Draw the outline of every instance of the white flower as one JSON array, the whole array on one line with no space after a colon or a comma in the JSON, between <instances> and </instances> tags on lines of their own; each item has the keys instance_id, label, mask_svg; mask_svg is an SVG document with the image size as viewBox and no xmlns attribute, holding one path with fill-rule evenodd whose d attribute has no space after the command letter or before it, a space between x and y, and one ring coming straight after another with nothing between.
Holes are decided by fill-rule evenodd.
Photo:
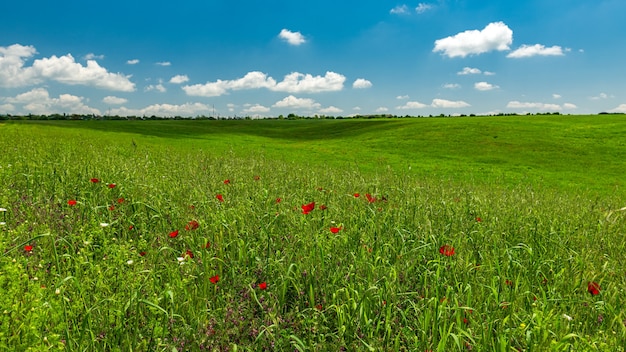
<instances>
[{"instance_id":1,"label":"white flower","mask_svg":"<svg viewBox=\"0 0 626 352\"><path fill-rule=\"evenodd\" d=\"M100 226L103 227L108 227L109 225L109 223L100 223Z\"/></svg>"},{"instance_id":2,"label":"white flower","mask_svg":"<svg viewBox=\"0 0 626 352\"><path fill-rule=\"evenodd\" d=\"M183 265L185 262L185 258L183 257L177 257L177 259L180 265Z\"/></svg>"},{"instance_id":3,"label":"white flower","mask_svg":"<svg viewBox=\"0 0 626 352\"><path fill-rule=\"evenodd\" d=\"M574 318L566 314L561 315L564 316L562 317L569 321L572 321L573 319Z\"/></svg>"},{"instance_id":4,"label":"white flower","mask_svg":"<svg viewBox=\"0 0 626 352\"><path fill-rule=\"evenodd\" d=\"M128 265L132 265L133 264L133 260L131 259L132 260L128 260L127 263Z\"/></svg>"},{"instance_id":5,"label":"white flower","mask_svg":"<svg viewBox=\"0 0 626 352\"><path fill-rule=\"evenodd\" d=\"M6 224L6 222L0 222L0 226L5 226Z\"/></svg>"},{"instance_id":6,"label":"white flower","mask_svg":"<svg viewBox=\"0 0 626 352\"><path fill-rule=\"evenodd\" d=\"M5 208L0 208L0 212L5 212L8 210Z\"/></svg>"}]
</instances>

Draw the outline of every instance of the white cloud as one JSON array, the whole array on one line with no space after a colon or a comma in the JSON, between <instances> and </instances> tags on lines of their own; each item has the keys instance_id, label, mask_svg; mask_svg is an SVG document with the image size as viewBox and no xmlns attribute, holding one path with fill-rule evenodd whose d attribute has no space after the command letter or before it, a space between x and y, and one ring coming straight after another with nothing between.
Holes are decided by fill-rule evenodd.
<instances>
[{"instance_id":1,"label":"white cloud","mask_svg":"<svg viewBox=\"0 0 626 352\"><path fill-rule=\"evenodd\" d=\"M486 71L484 72L483 73L483 74L488 76L492 76L496 74L495 72Z\"/></svg>"},{"instance_id":2,"label":"white cloud","mask_svg":"<svg viewBox=\"0 0 626 352\"><path fill-rule=\"evenodd\" d=\"M562 96L558 94L554 94L551 96L555 99L560 99Z\"/></svg>"},{"instance_id":3,"label":"white cloud","mask_svg":"<svg viewBox=\"0 0 626 352\"><path fill-rule=\"evenodd\" d=\"M14 111L15 110L15 106L11 104L1 104L0 107L0 113L4 114L10 112Z\"/></svg>"},{"instance_id":4,"label":"white cloud","mask_svg":"<svg viewBox=\"0 0 626 352\"><path fill-rule=\"evenodd\" d=\"M119 105L124 104L128 101L127 99L113 96L105 96L102 101L107 104L115 105Z\"/></svg>"},{"instance_id":5,"label":"white cloud","mask_svg":"<svg viewBox=\"0 0 626 352\"><path fill-rule=\"evenodd\" d=\"M357 78L353 83L353 88L357 89L361 89L368 88L372 87L372 83L368 80L360 78Z\"/></svg>"},{"instance_id":6,"label":"white cloud","mask_svg":"<svg viewBox=\"0 0 626 352\"><path fill-rule=\"evenodd\" d=\"M403 4L404 5L399 5L390 10L390 13L393 14L407 14L409 9L408 10L408 6Z\"/></svg>"},{"instance_id":7,"label":"white cloud","mask_svg":"<svg viewBox=\"0 0 626 352\"><path fill-rule=\"evenodd\" d=\"M324 114L339 113L343 112L343 110L339 108L332 106L328 106L330 107L324 108L319 110L320 113Z\"/></svg>"},{"instance_id":8,"label":"white cloud","mask_svg":"<svg viewBox=\"0 0 626 352\"><path fill-rule=\"evenodd\" d=\"M535 109L552 110L554 111L561 110L561 106L557 104L551 104L535 102L529 102L509 101L506 107L509 108Z\"/></svg>"},{"instance_id":9,"label":"white cloud","mask_svg":"<svg viewBox=\"0 0 626 352\"><path fill-rule=\"evenodd\" d=\"M433 5L425 3L419 3L415 10L418 14L421 14L433 8Z\"/></svg>"},{"instance_id":10,"label":"white cloud","mask_svg":"<svg viewBox=\"0 0 626 352\"><path fill-rule=\"evenodd\" d=\"M236 106L236 105L232 103L228 103L227 106L227 107L229 111L229 112L233 112L235 110Z\"/></svg>"},{"instance_id":11,"label":"white cloud","mask_svg":"<svg viewBox=\"0 0 626 352\"><path fill-rule=\"evenodd\" d=\"M187 75L178 75L174 76L170 79L169 83L177 84L181 84L186 82L190 80L189 79Z\"/></svg>"},{"instance_id":12,"label":"white cloud","mask_svg":"<svg viewBox=\"0 0 626 352\"><path fill-rule=\"evenodd\" d=\"M359 106L355 106L354 108L353 106L353 110L358 111L362 110L361 109Z\"/></svg>"},{"instance_id":13,"label":"white cloud","mask_svg":"<svg viewBox=\"0 0 626 352\"><path fill-rule=\"evenodd\" d=\"M494 22L489 24L482 30L469 30L441 39L435 41L435 45L433 52L441 52L449 57L464 57L474 54L479 54L495 50L501 51L509 50L509 46L513 40L513 32L507 25L502 22Z\"/></svg>"},{"instance_id":14,"label":"white cloud","mask_svg":"<svg viewBox=\"0 0 626 352\"><path fill-rule=\"evenodd\" d=\"M507 55L508 58L523 58L537 56L560 56L564 55L562 48L559 46L554 46L546 48L544 45L538 44L533 45L523 45L517 49Z\"/></svg>"},{"instance_id":15,"label":"white cloud","mask_svg":"<svg viewBox=\"0 0 626 352\"><path fill-rule=\"evenodd\" d=\"M19 44L15 44L7 47L0 46L0 87L17 87L24 86L41 82L42 78L37 76L32 67L23 68L26 60L36 54L36 49L32 46L23 46Z\"/></svg>"},{"instance_id":16,"label":"white cloud","mask_svg":"<svg viewBox=\"0 0 626 352\"><path fill-rule=\"evenodd\" d=\"M103 55L97 55L93 53L90 53L85 56L85 60L93 60L97 59L100 60L104 59L105 56Z\"/></svg>"},{"instance_id":17,"label":"white cloud","mask_svg":"<svg viewBox=\"0 0 626 352\"><path fill-rule=\"evenodd\" d=\"M437 108L459 108L470 107L471 105L463 101L452 101L441 99L433 99L431 106Z\"/></svg>"},{"instance_id":18,"label":"white cloud","mask_svg":"<svg viewBox=\"0 0 626 352\"><path fill-rule=\"evenodd\" d=\"M304 36L299 32L293 32L289 30L285 29L282 29L278 36L280 38L285 41L291 45L298 46L306 42L306 40Z\"/></svg>"},{"instance_id":19,"label":"white cloud","mask_svg":"<svg viewBox=\"0 0 626 352\"><path fill-rule=\"evenodd\" d=\"M284 108L307 109L317 109L321 107L321 105L312 99L306 98L298 98L292 95L290 95L275 103L272 107Z\"/></svg>"},{"instance_id":20,"label":"white cloud","mask_svg":"<svg viewBox=\"0 0 626 352\"><path fill-rule=\"evenodd\" d=\"M419 109L427 107L428 105L420 103L421 102L411 101L410 101L405 104L406 105L398 106L397 105L396 109L403 109L401 110L410 109Z\"/></svg>"},{"instance_id":21,"label":"white cloud","mask_svg":"<svg viewBox=\"0 0 626 352\"><path fill-rule=\"evenodd\" d=\"M23 93L11 98L5 98L4 100L9 103L21 105L26 112L37 114L67 113L74 114L100 114L99 110L85 105L83 97L76 96L68 94L62 94L57 98L50 97L48 91L43 88L35 88L30 91Z\"/></svg>"},{"instance_id":22,"label":"white cloud","mask_svg":"<svg viewBox=\"0 0 626 352\"><path fill-rule=\"evenodd\" d=\"M609 110L609 112L616 113L626 113L626 104L620 104L619 106L611 110Z\"/></svg>"},{"instance_id":23,"label":"white cloud","mask_svg":"<svg viewBox=\"0 0 626 352\"><path fill-rule=\"evenodd\" d=\"M488 83L489 82L478 82L474 84L474 88L477 90L483 91L487 91L499 88L499 86Z\"/></svg>"},{"instance_id":24,"label":"white cloud","mask_svg":"<svg viewBox=\"0 0 626 352\"><path fill-rule=\"evenodd\" d=\"M168 117L179 116L189 117L198 115L202 113L207 113L211 111L211 109L208 105L200 103L186 103L181 105L163 104L154 104L141 109L130 109L123 107L112 109L110 113L113 115L126 116L153 116L151 115Z\"/></svg>"},{"instance_id":25,"label":"white cloud","mask_svg":"<svg viewBox=\"0 0 626 352\"><path fill-rule=\"evenodd\" d=\"M396 99L400 100L404 100L409 99L409 96L408 95L405 95L401 96L396 96Z\"/></svg>"},{"instance_id":26,"label":"white cloud","mask_svg":"<svg viewBox=\"0 0 626 352\"><path fill-rule=\"evenodd\" d=\"M243 78L232 80L218 80L215 82L209 82L205 84L188 85L182 87L186 94L192 96L197 96L212 97L227 94L229 90L236 90L265 88L274 91L293 93L315 93L341 90L346 79L343 75L332 72L326 72L325 76L313 76L309 74L303 74L296 72L291 73L285 76L283 81L277 83L273 78L264 73L257 71L247 73Z\"/></svg>"},{"instance_id":27,"label":"white cloud","mask_svg":"<svg viewBox=\"0 0 626 352\"><path fill-rule=\"evenodd\" d=\"M442 87L446 89L457 89L461 88L461 85L456 83L447 83L442 85Z\"/></svg>"},{"instance_id":28,"label":"white cloud","mask_svg":"<svg viewBox=\"0 0 626 352\"><path fill-rule=\"evenodd\" d=\"M615 97L612 95L609 96L609 95L603 92L598 95L599 96L593 96L589 98L592 100L601 100Z\"/></svg>"},{"instance_id":29,"label":"white cloud","mask_svg":"<svg viewBox=\"0 0 626 352\"><path fill-rule=\"evenodd\" d=\"M475 74L479 74L482 72L479 68L464 67L462 71L457 72L457 75L466 75Z\"/></svg>"},{"instance_id":30,"label":"white cloud","mask_svg":"<svg viewBox=\"0 0 626 352\"><path fill-rule=\"evenodd\" d=\"M163 84L162 80L160 79L158 84L154 85L149 85L143 90L146 92L153 91L157 91L163 93L165 93L167 90Z\"/></svg>"},{"instance_id":31,"label":"white cloud","mask_svg":"<svg viewBox=\"0 0 626 352\"><path fill-rule=\"evenodd\" d=\"M380 107L376 109L375 112L378 113L383 113L388 112L388 108L384 107Z\"/></svg>"},{"instance_id":32,"label":"white cloud","mask_svg":"<svg viewBox=\"0 0 626 352\"><path fill-rule=\"evenodd\" d=\"M127 63L127 64L132 65L138 64L141 61L137 59L130 59L132 60L128 60Z\"/></svg>"},{"instance_id":33,"label":"white cloud","mask_svg":"<svg viewBox=\"0 0 626 352\"><path fill-rule=\"evenodd\" d=\"M250 105L245 109L242 111L245 113L251 113L256 114L269 112L270 110L270 108L264 106L259 104L254 104L256 105Z\"/></svg>"},{"instance_id":34,"label":"white cloud","mask_svg":"<svg viewBox=\"0 0 626 352\"><path fill-rule=\"evenodd\" d=\"M578 107L574 104L570 103L564 103L563 106L564 109L575 109Z\"/></svg>"},{"instance_id":35,"label":"white cloud","mask_svg":"<svg viewBox=\"0 0 626 352\"><path fill-rule=\"evenodd\" d=\"M171 62L167 61L163 61L165 62L156 62L156 65L163 66L171 66Z\"/></svg>"}]
</instances>

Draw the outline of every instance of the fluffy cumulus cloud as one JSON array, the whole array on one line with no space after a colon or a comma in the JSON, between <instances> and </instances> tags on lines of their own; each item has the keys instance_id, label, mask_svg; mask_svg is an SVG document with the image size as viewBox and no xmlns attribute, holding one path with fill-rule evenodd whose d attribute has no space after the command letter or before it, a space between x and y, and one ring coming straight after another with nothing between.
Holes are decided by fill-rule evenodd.
<instances>
[{"instance_id":1,"label":"fluffy cumulus cloud","mask_svg":"<svg viewBox=\"0 0 626 352\"><path fill-rule=\"evenodd\" d=\"M325 114L335 114L343 112L343 110L339 108L332 106L328 106L330 107L324 108L319 110L320 113Z\"/></svg>"},{"instance_id":2,"label":"fluffy cumulus cloud","mask_svg":"<svg viewBox=\"0 0 626 352\"><path fill-rule=\"evenodd\" d=\"M419 3L415 10L418 14L421 14L433 8L433 5L426 3Z\"/></svg>"},{"instance_id":3,"label":"fluffy cumulus cloud","mask_svg":"<svg viewBox=\"0 0 626 352\"><path fill-rule=\"evenodd\" d=\"M409 95L403 95L401 96L396 96L396 99L401 100L405 100L409 99Z\"/></svg>"},{"instance_id":4,"label":"fluffy cumulus cloud","mask_svg":"<svg viewBox=\"0 0 626 352\"><path fill-rule=\"evenodd\" d=\"M461 85L456 83L447 83L442 85L442 87L446 89L457 89L461 88Z\"/></svg>"},{"instance_id":5,"label":"fluffy cumulus cloud","mask_svg":"<svg viewBox=\"0 0 626 352\"><path fill-rule=\"evenodd\" d=\"M292 93L315 93L341 90L346 79L343 75L332 72L328 72L323 76L316 76L296 72L286 75L282 81L278 83L275 79L262 72L255 71L247 73L243 78L233 80L218 80L215 82L209 82L205 84L188 85L182 87L186 94L192 96L214 97L226 94L232 90L256 89L265 88L274 91Z\"/></svg>"},{"instance_id":6,"label":"fluffy cumulus cloud","mask_svg":"<svg viewBox=\"0 0 626 352\"><path fill-rule=\"evenodd\" d=\"M266 113L270 111L270 108L264 106L259 104L253 104L255 105L250 104L246 104L246 108L242 111L245 113L249 113L256 114Z\"/></svg>"},{"instance_id":7,"label":"fluffy cumulus cloud","mask_svg":"<svg viewBox=\"0 0 626 352\"><path fill-rule=\"evenodd\" d=\"M619 106L609 111L609 112L616 113L626 113L626 104L620 104Z\"/></svg>"},{"instance_id":8,"label":"fluffy cumulus cloud","mask_svg":"<svg viewBox=\"0 0 626 352\"><path fill-rule=\"evenodd\" d=\"M127 64L131 65L135 65L139 63L141 61L137 59L131 59L127 61Z\"/></svg>"},{"instance_id":9,"label":"fluffy cumulus cloud","mask_svg":"<svg viewBox=\"0 0 626 352\"><path fill-rule=\"evenodd\" d=\"M145 93L146 92L153 91L157 91L161 93L165 93L167 90L163 84L162 80L159 80L158 84L154 85L149 85L144 88Z\"/></svg>"},{"instance_id":10,"label":"fluffy cumulus cloud","mask_svg":"<svg viewBox=\"0 0 626 352\"><path fill-rule=\"evenodd\" d=\"M287 43L291 45L298 46L305 43L306 41L305 37L299 32L293 32L287 29L282 29L278 36L281 39L287 42Z\"/></svg>"},{"instance_id":11,"label":"fluffy cumulus cloud","mask_svg":"<svg viewBox=\"0 0 626 352\"><path fill-rule=\"evenodd\" d=\"M435 46L432 52L440 52L449 57L464 57L475 54L480 54L496 50L501 51L509 50L509 46L513 43L513 32L507 25L502 22L489 23L483 30L469 30L441 39L435 41Z\"/></svg>"},{"instance_id":12,"label":"fluffy cumulus cloud","mask_svg":"<svg viewBox=\"0 0 626 352\"><path fill-rule=\"evenodd\" d=\"M384 107L379 107L374 111L377 113L384 113L388 112L388 108Z\"/></svg>"},{"instance_id":13,"label":"fluffy cumulus cloud","mask_svg":"<svg viewBox=\"0 0 626 352\"><path fill-rule=\"evenodd\" d=\"M282 108L306 109L317 109L321 107L321 105L312 99L306 98L298 98L292 95L290 95L272 105L273 107Z\"/></svg>"},{"instance_id":14,"label":"fluffy cumulus cloud","mask_svg":"<svg viewBox=\"0 0 626 352\"><path fill-rule=\"evenodd\" d=\"M110 111L111 115L128 116L157 116L172 117L176 116L191 117L208 113L212 110L208 105L200 103L186 103L181 105L165 104L154 104L141 109L129 109L125 107L116 108Z\"/></svg>"},{"instance_id":15,"label":"fluffy cumulus cloud","mask_svg":"<svg viewBox=\"0 0 626 352\"><path fill-rule=\"evenodd\" d=\"M427 107L428 105L415 101L410 101L405 104L401 106L397 106L396 109L404 110L409 109L419 109Z\"/></svg>"},{"instance_id":16,"label":"fluffy cumulus cloud","mask_svg":"<svg viewBox=\"0 0 626 352\"><path fill-rule=\"evenodd\" d=\"M534 45L523 45L517 49L507 55L508 58L524 58L536 56L564 56L563 49L559 46L546 47L540 44L536 44Z\"/></svg>"},{"instance_id":17,"label":"fluffy cumulus cloud","mask_svg":"<svg viewBox=\"0 0 626 352\"><path fill-rule=\"evenodd\" d=\"M442 99L433 99L431 106L437 108L459 108L470 107L471 105L463 101L453 101Z\"/></svg>"},{"instance_id":18,"label":"fluffy cumulus cloud","mask_svg":"<svg viewBox=\"0 0 626 352\"><path fill-rule=\"evenodd\" d=\"M404 5L399 5L391 9L390 12L392 14L408 14L409 10L408 6L403 4Z\"/></svg>"},{"instance_id":19,"label":"fluffy cumulus cloud","mask_svg":"<svg viewBox=\"0 0 626 352\"><path fill-rule=\"evenodd\" d=\"M42 88L36 88L29 91L10 98L4 98L4 101L13 105L17 105L21 106L23 111L30 113L37 114L67 113L74 114L100 114L99 110L90 107L85 104L85 98L68 94L61 94L58 98L51 97L46 89Z\"/></svg>"},{"instance_id":20,"label":"fluffy cumulus cloud","mask_svg":"<svg viewBox=\"0 0 626 352\"><path fill-rule=\"evenodd\" d=\"M187 75L176 75L171 78L169 82L175 84L181 84L189 81L189 79Z\"/></svg>"},{"instance_id":21,"label":"fluffy cumulus cloud","mask_svg":"<svg viewBox=\"0 0 626 352\"><path fill-rule=\"evenodd\" d=\"M18 87L38 84L50 80L70 85L82 85L111 90L122 91L135 91L135 84L129 80L130 76L126 76L118 73L111 73L101 66L94 60L87 60L86 67L76 62L71 53L60 57L54 56L48 58L36 59L31 66L25 66L25 61L36 54L36 49L32 46L23 46L19 44L15 44L8 47L0 47L0 87Z\"/></svg>"},{"instance_id":22,"label":"fluffy cumulus cloud","mask_svg":"<svg viewBox=\"0 0 626 352\"><path fill-rule=\"evenodd\" d=\"M511 101L507 103L507 108L516 109L533 109L540 110L557 111L565 109L575 109L578 107L575 105L570 103L566 103L562 106L558 104L543 103L537 102L529 102Z\"/></svg>"},{"instance_id":23,"label":"fluffy cumulus cloud","mask_svg":"<svg viewBox=\"0 0 626 352\"><path fill-rule=\"evenodd\" d=\"M115 105L119 105L124 104L128 101L127 99L114 96L105 96L102 101L106 104Z\"/></svg>"},{"instance_id":24,"label":"fluffy cumulus cloud","mask_svg":"<svg viewBox=\"0 0 626 352\"><path fill-rule=\"evenodd\" d=\"M474 84L474 88L477 90L482 91L486 91L493 90L499 88L499 86L488 83L489 82L478 82Z\"/></svg>"},{"instance_id":25,"label":"fluffy cumulus cloud","mask_svg":"<svg viewBox=\"0 0 626 352\"><path fill-rule=\"evenodd\" d=\"M372 87L372 83L368 80L360 78L354 81L352 86L356 89L361 89L368 88Z\"/></svg>"},{"instance_id":26,"label":"fluffy cumulus cloud","mask_svg":"<svg viewBox=\"0 0 626 352\"><path fill-rule=\"evenodd\" d=\"M164 62L156 62L156 65L161 66L171 66L171 62L167 61L162 61Z\"/></svg>"},{"instance_id":27,"label":"fluffy cumulus cloud","mask_svg":"<svg viewBox=\"0 0 626 352\"><path fill-rule=\"evenodd\" d=\"M482 72L479 68L464 67L461 71L457 72L457 75L466 75L481 74Z\"/></svg>"}]
</instances>

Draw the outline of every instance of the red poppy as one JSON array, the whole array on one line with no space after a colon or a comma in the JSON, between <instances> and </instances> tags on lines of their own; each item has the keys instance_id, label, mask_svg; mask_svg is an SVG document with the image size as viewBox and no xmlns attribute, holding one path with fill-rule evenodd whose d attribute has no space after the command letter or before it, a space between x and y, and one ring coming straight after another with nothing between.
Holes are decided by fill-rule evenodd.
<instances>
[{"instance_id":1,"label":"red poppy","mask_svg":"<svg viewBox=\"0 0 626 352\"><path fill-rule=\"evenodd\" d=\"M209 242L207 242L204 247L204 248L209 249L211 247L211 243Z\"/></svg>"},{"instance_id":2,"label":"red poppy","mask_svg":"<svg viewBox=\"0 0 626 352\"><path fill-rule=\"evenodd\" d=\"M192 220L186 225L185 226L185 230L189 231L191 230L195 230L199 228L199 224L198 221L194 220Z\"/></svg>"},{"instance_id":3,"label":"red poppy","mask_svg":"<svg viewBox=\"0 0 626 352\"><path fill-rule=\"evenodd\" d=\"M110 205L108 208L108 210L112 211L115 210L115 206L114 205Z\"/></svg>"},{"instance_id":4,"label":"red poppy","mask_svg":"<svg viewBox=\"0 0 626 352\"><path fill-rule=\"evenodd\" d=\"M481 217L476 217L475 221L476 219L476 222L482 222L482 221Z\"/></svg>"},{"instance_id":5,"label":"red poppy","mask_svg":"<svg viewBox=\"0 0 626 352\"><path fill-rule=\"evenodd\" d=\"M174 238L178 236L179 230L175 230L175 231L170 232L168 236L171 238Z\"/></svg>"},{"instance_id":6,"label":"red poppy","mask_svg":"<svg viewBox=\"0 0 626 352\"><path fill-rule=\"evenodd\" d=\"M222 182L225 184L230 184L230 180L228 179L227 179Z\"/></svg>"},{"instance_id":7,"label":"red poppy","mask_svg":"<svg viewBox=\"0 0 626 352\"><path fill-rule=\"evenodd\" d=\"M122 197L121 197L117 199L117 203L120 204L121 204L126 200Z\"/></svg>"},{"instance_id":8,"label":"red poppy","mask_svg":"<svg viewBox=\"0 0 626 352\"><path fill-rule=\"evenodd\" d=\"M513 282L511 280L507 279L506 278L505 283L507 286L512 286L513 284Z\"/></svg>"},{"instance_id":9,"label":"red poppy","mask_svg":"<svg viewBox=\"0 0 626 352\"><path fill-rule=\"evenodd\" d=\"M278 204L279 203L281 203L282 199L279 197L280 198L276 198L275 202Z\"/></svg>"},{"instance_id":10,"label":"red poppy","mask_svg":"<svg viewBox=\"0 0 626 352\"><path fill-rule=\"evenodd\" d=\"M110 183L106 185L108 186L107 187L111 189L116 187L116 184L114 183Z\"/></svg>"},{"instance_id":11,"label":"red poppy","mask_svg":"<svg viewBox=\"0 0 626 352\"><path fill-rule=\"evenodd\" d=\"M33 246L31 245L25 245L24 247L24 251L29 253L32 252L33 248Z\"/></svg>"},{"instance_id":12,"label":"red poppy","mask_svg":"<svg viewBox=\"0 0 626 352\"><path fill-rule=\"evenodd\" d=\"M216 197L220 202L223 202L224 200L222 194L217 194Z\"/></svg>"},{"instance_id":13,"label":"red poppy","mask_svg":"<svg viewBox=\"0 0 626 352\"><path fill-rule=\"evenodd\" d=\"M310 202L312 203L302 205L301 207L302 209L302 213L306 215L307 214L309 214L313 209L314 211L315 206L315 202Z\"/></svg>"},{"instance_id":14,"label":"red poppy","mask_svg":"<svg viewBox=\"0 0 626 352\"><path fill-rule=\"evenodd\" d=\"M326 205L323 205L319 206L319 209L322 210L326 210L327 208L327 206Z\"/></svg>"},{"instance_id":15,"label":"red poppy","mask_svg":"<svg viewBox=\"0 0 626 352\"><path fill-rule=\"evenodd\" d=\"M267 288L267 283L265 282L260 282L262 283L258 284L259 289L262 290L266 290Z\"/></svg>"},{"instance_id":16,"label":"red poppy","mask_svg":"<svg viewBox=\"0 0 626 352\"><path fill-rule=\"evenodd\" d=\"M360 194L359 193L355 193L352 195L356 198L360 197Z\"/></svg>"},{"instance_id":17,"label":"red poppy","mask_svg":"<svg viewBox=\"0 0 626 352\"><path fill-rule=\"evenodd\" d=\"M90 181L92 183L97 183L101 181L97 178L91 178Z\"/></svg>"},{"instance_id":18,"label":"red poppy","mask_svg":"<svg viewBox=\"0 0 626 352\"><path fill-rule=\"evenodd\" d=\"M320 311L324 309L323 308L322 304L318 304L314 307L316 307L316 309Z\"/></svg>"},{"instance_id":19,"label":"red poppy","mask_svg":"<svg viewBox=\"0 0 626 352\"><path fill-rule=\"evenodd\" d=\"M77 203L77 201L75 200L68 200L67 203L69 206L75 206Z\"/></svg>"},{"instance_id":20,"label":"red poppy","mask_svg":"<svg viewBox=\"0 0 626 352\"><path fill-rule=\"evenodd\" d=\"M598 295L600 292L600 285L596 282L588 282L588 286L587 288L588 292L592 295Z\"/></svg>"},{"instance_id":21,"label":"red poppy","mask_svg":"<svg viewBox=\"0 0 626 352\"><path fill-rule=\"evenodd\" d=\"M138 254L143 257L144 256L146 255L146 252L144 251L142 251Z\"/></svg>"},{"instance_id":22,"label":"red poppy","mask_svg":"<svg viewBox=\"0 0 626 352\"><path fill-rule=\"evenodd\" d=\"M342 231L342 227L331 227L330 230L333 234L335 234L339 232L341 229Z\"/></svg>"},{"instance_id":23,"label":"red poppy","mask_svg":"<svg viewBox=\"0 0 626 352\"><path fill-rule=\"evenodd\" d=\"M128 228L129 230L133 230L134 229L134 225L130 225Z\"/></svg>"},{"instance_id":24,"label":"red poppy","mask_svg":"<svg viewBox=\"0 0 626 352\"><path fill-rule=\"evenodd\" d=\"M214 284L217 284L220 278L219 279L219 275L215 275L215 276L209 278L210 282Z\"/></svg>"},{"instance_id":25,"label":"red poppy","mask_svg":"<svg viewBox=\"0 0 626 352\"><path fill-rule=\"evenodd\" d=\"M375 197L371 196L372 195L368 193L367 195L366 193L366 196L368 200L369 203L374 203L377 199Z\"/></svg>"},{"instance_id":26,"label":"red poppy","mask_svg":"<svg viewBox=\"0 0 626 352\"><path fill-rule=\"evenodd\" d=\"M194 255L192 251L188 249L188 251L187 249L184 256L188 256L190 258L194 258Z\"/></svg>"},{"instance_id":27,"label":"red poppy","mask_svg":"<svg viewBox=\"0 0 626 352\"><path fill-rule=\"evenodd\" d=\"M455 254L455 250L454 247L448 245L444 245L439 248L440 255L441 254L445 256L451 256Z\"/></svg>"}]
</instances>

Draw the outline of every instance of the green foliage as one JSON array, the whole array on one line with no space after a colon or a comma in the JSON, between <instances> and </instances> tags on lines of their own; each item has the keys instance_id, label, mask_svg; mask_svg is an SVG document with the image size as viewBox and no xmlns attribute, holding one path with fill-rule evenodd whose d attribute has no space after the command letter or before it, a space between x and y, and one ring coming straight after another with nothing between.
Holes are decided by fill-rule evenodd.
<instances>
[{"instance_id":1,"label":"green foliage","mask_svg":"<svg viewBox=\"0 0 626 352\"><path fill-rule=\"evenodd\" d=\"M394 350L398 351L511 350L621 350L626 344L624 278L626 213L620 191L602 191L608 180L589 170L597 178L580 184L567 177L581 174L576 164L600 156L595 165L614 162L625 152L617 137L593 143L580 136L609 136L624 128L616 118L604 127L572 118L571 131L547 140L533 133L553 124L553 132L565 123L541 117L525 125L505 118L473 119L420 120L384 121L357 120L239 121L36 122L0 124L0 209L0 288L0 350L35 350L162 351L181 350ZM510 165L515 160L539 169L534 177L521 177ZM562 148L587 152L559 162ZM494 151L507 162L476 161ZM601 286L598 296L588 293L589 281ZM407 170L408 154L412 165L425 165L419 172ZM405 139L419 130L427 141ZM549 170L564 168L567 174L557 179ZM488 164L498 175L478 174ZM302 205L313 202L316 208L304 215ZM435 160L449 160L432 169L427 166ZM454 254L439 249L445 245L454 247ZM461 165L464 154L476 156Z\"/></svg>"}]
</instances>

